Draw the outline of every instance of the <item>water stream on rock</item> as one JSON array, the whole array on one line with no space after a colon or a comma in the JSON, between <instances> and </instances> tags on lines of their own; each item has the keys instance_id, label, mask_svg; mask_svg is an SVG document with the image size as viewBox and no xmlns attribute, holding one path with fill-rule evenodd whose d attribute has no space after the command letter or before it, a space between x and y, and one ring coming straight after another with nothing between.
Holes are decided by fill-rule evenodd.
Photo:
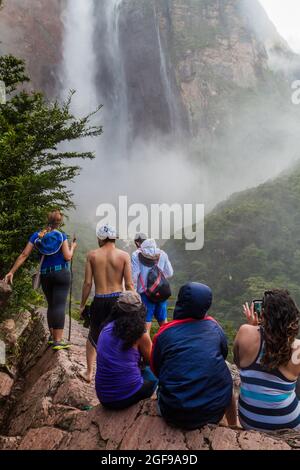
<instances>
[{"instance_id":1,"label":"water stream on rock","mask_svg":"<svg viewBox=\"0 0 300 470\"><path fill-rule=\"evenodd\" d=\"M94 8L94 4L93 0L68 0L67 4L62 17L64 25L65 31L63 42L63 59L61 75L62 87L62 97L65 98L71 89L76 91L72 101L72 109L75 114L79 116L83 114L91 112L94 108L97 101L97 93L95 80L96 74L96 59L93 44L93 38L95 23Z\"/></svg>"}]
</instances>

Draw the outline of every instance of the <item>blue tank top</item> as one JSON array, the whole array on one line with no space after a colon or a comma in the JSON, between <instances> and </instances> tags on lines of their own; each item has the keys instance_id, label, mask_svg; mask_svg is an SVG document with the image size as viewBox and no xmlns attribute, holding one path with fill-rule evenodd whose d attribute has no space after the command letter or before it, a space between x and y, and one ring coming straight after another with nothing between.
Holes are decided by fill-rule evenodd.
<instances>
[{"instance_id":1,"label":"blue tank top","mask_svg":"<svg viewBox=\"0 0 300 470\"><path fill-rule=\"evenodd\" d=\"M96 392L99 400L103 403L109 403L124 400L135 394L143 386L143 380L139 364L141 356L137 349L133 348L126 350L123 349L123 341L113 334L114 321L103 329L100 335L97 346L97 366L95 384L96 382Z\"/></svg>"},{"instance_id":2,"label":"blue tank top","mask_svg":"<svg viewBox=\"0 0 300 470\"><path fill-rule=\"evenodd\" d=\"M68 264L65 260L62 252L62 248L56 254L49 256L45 256L43 263L41 267L42 270L48 268L58 266L63 266ZM30 238L29 241L33 244L34 244L36 239L38 238L40 231L36 231ZM67 240L67 236L66 234L62 232L63 240L63 241Z\"/></svg>"},{"instance_id":3,"label":"blue tank top","mask_svg":"<svg viewBox=\"0 0 300 470\"><path fill-rule=\"evenodd\" d=\"M300 430L300 404L296 394L296 387L297 381L290 381L278 370L268 371L264 370L260 364L264 349L263 332L261 328L261 347L257 358L252 365L246 368L242 368L240 372L241 381L241 385L239 401L239 418L242 426L246 429L252 429L262 431L274 431L284 429L295 429Z\"/></svg>"}]
</instances>

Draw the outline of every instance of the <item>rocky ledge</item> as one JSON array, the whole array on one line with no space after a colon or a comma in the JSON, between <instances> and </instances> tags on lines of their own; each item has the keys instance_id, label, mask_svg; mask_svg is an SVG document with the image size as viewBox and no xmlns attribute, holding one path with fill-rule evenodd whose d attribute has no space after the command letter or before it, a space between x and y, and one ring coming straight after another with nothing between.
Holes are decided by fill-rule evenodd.
<instances>
[{"instance_id":1,"label":"rocky ledge","mask_svg":"<svg viewBox=\"0 0 300 470\"><path fill-rule=\"evenodd\" d=\"M256 432L246 432L238 428L229 428L225 426L207 426L200 430L189 432L169 427L157 414L155 401L147 400L121 412L106 411L98 404L93 385L86 384L79 378L78 371L84 366L86 331L77 322L73 322L72 336L73 348L69 351L53 352L47 345L47 333L43 311L29 317L25 314L25 328L16 327L17 343L21 352L15 375L3 370L0 375L0 450L42 449L47 450L138 450L291 450L300 448L300 434L288 432L266 435Z\"/></svg>"}]
</instances>

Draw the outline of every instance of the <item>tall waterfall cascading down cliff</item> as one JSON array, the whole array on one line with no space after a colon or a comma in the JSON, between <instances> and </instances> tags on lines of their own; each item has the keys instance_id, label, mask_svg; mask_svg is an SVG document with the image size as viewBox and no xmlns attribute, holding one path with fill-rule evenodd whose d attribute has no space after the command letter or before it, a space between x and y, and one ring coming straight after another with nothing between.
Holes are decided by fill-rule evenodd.
<instances>
[{"instance_id":1,"label":"tall waterfall cascading down cliff","mask_svg":"<svg viewBox=\"0 0 300 470\"><path fill-rule=\"evenodd\" d=\"M170 116L170 129L174 136L176 132L180 132L180 128L179 109L177 105L177 99L174 95L170 78L170 67L168 67L167 62L166 55L163 49L161 37L160 27L160 23L156 5L153 3L155 25L156 27L158 43L160 62L160 69L163 83Z\"/></svg>"},{"instance_id":2,"label":"tall waterfall cascading down cliff","mask_svg":"<svg viewBox=\"0 0 300 470\"><path fill-rule=\"evenodd\" d=\"M96 208L101 202L117 203L119 195L127 195L132 202L173 202L175 193L178 201L196 184L196 178L187 166L184 153L179 153L176 147L175 136L180 130L176 100L170 78L170 65L167 60L160 33L158 13L154 4L151 8L151 20L148 25L150 38L154 43L154 52L150 43L148 47L145 68L153 53L155 62L149 64L155 69L154 75L155 81L147 79L148 70L142 67L143 57L135 57L124 38L128 32L128 13L125 9L127 3L123 0L104 0L100 3L93 0L69 0L63 15L64 30L62 76L62 96L66 97L70 89L75 89L76 93L73 99L73 111L80 114L89 113L100 104L104 104L97 118L103 126L103 134L98 141L88 139L80 143L82 149L95 151L96 159L84 166L80 184L74 190L77 204L91 219L95 214ZM136 67L146 76L144 82L142 76L134 77L134 71ZM174 180L165 178L173 165ZM176 183L181 175L182 183L180 189ZM138 83L133 82L136 77Z\"/></svg>"},{"instance_id":3,"label":"tall waterfall cascading down cliff","mask_svg":"<svg viewBox=\"0 0 300 470\"><path fill-rule=\"evenodd\" d=\"M67 0L67 4L62 16L64 27L63 52L63 59L61 75L62 89L62 97L66 98L71 89L75 91L72 102L72 110L76 115L87 114L94 110L97 99L97 93L95 81L96 71L96 60L94 52L93 41L95 19L94 14L94 4L93 0Z\"/></svg>"},{"instance_id":4,"label":"tall waterfall cascading down cliff","mask_svg":"<svg viewBox=\"0 0 300 470\"><path fill-rule=\"evenodd\" d=\"M123 158L125 152L127 156L128 136L128 130L129 126L128 119L128 111L126 91L126 80L122 55L120 44L119 25L121 8L123 0L104 0L103 5L105 13L104 18L105 22L101 25L107 34L106 41L99 47L104 47L108 62L103 64L104 68L109 63L111 74L111 80L110 101L109 106L105 106L104 111L105 117L109 123L109 127L113 134L112 139L115 144L113 154L118 154L122 148ZM106 103L106 90L102 89L97 92L101 102ZM98 63L98 73L104 73L107 71L101 69L103 63ZM112 145L110 150L112 152Z\"/></svg>"},{"instance_id":5,"label":"tall waterfall cascading down cliff","mask_svg":"<svg viewBox=\"0 0 300 470\"><path fill-rule=\"evenodd\" d=\"M291 109L289 84L269 69L268 54L263 37L254 30L248 13L233 0L200 2L159 0L68 0L63 17L64 30L62 76L63 96L71 88L77 89L72 108L82 114L96 109L99 104L104 105L96 120L103 125L104 134L98 139L79 143L87 150L95 151L96 159L83 165L83 172L74 189L77 204L91 220L95 215L96 207L103 202L116 204L120 195L128 195L128 202L205 203L209 209L232 193L260 183L276 175L294 159L298 138L295 107Z\"/></svg>"}]
</instances>

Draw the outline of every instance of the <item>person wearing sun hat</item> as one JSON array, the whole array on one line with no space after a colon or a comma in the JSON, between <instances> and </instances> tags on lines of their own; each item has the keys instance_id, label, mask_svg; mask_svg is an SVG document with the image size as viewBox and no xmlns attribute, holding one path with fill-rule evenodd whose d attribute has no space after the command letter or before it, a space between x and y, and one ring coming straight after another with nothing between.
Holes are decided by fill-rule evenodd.
<instances>
[{"instance_id":1,"label":"person wearing sun hat","mask_svg":"<svg viewBox=\"0 0 300 470\"><path fill-rule=\"evenodd\" d=\"M97 346L97 367L95 383L98 399L105 408L116 410L121 410L129 407L140 401L152 396L157 386L157 379L151 371L149 366L152 342L145 328L146 310L138 293L129 291L121 294L115 304L100 334ZM146 367L141 367L142 361Z\"/></svg>"},{"instance_id":2,"label":"person wearing sun hat","mask_svg":"<svg viewBox=\"0 0 300 470\"><path fill-rule=\"evenodd\" d=\"M86 346L87 368L80 374L83 379L88 382L92 381L93 370L96 359L96 351L98 339L104 323L111 313L112 309L124 288L129 291L134 290L134 286L132 281L130 257L125 251L121 250L116 247L117 233L116 228L106 223L105 225L97 225L96 232L99 248L88 252L85 270L85 278L82 291L82 298L80 308L80 313L83 313L86 303L90 295L93 284L95 284L95 296L90 309L90 329Z\"/></svg>"}]
</instances>

